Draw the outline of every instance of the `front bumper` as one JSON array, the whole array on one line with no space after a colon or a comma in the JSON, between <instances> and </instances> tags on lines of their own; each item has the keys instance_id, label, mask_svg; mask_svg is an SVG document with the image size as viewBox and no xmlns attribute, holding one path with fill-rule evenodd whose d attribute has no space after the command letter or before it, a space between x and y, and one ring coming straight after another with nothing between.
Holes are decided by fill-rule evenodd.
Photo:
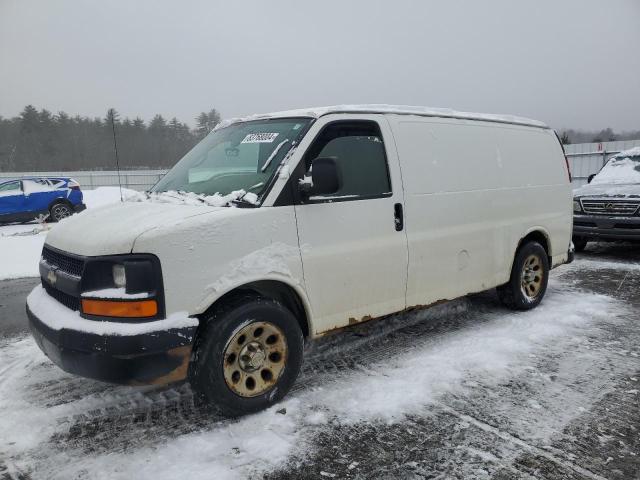
<instances>
[{"instance_id":1,"label":"front bumper","mask_svg":"<svg viewBox=\"0 0 640 480\"><path fill-rule=\"evenodd\" d=\"M86 204L82 203L81 203L74 205L74 210L77 214L78 213L86 209Z\"/></svg>"},{"instance_id":2,"label":"front bumper","mask_svg":"<svg viewBox=\"0 0 640 480\"><path fill-rule=\"evenodd\" d=\"M640 216L627 217L617 216L574 214L573 225L573 235L579 237L595 240L640 240Z\"/></svg>"},{"instance_id":3,"label":"front bumper","mask_svg":"<svg viewBox=\"0 0 640 480\"><path fill-rule=\"evenodd\" d=\"M39 347L51 361L67 372L107 382L132 385L167 384L184 380L187 374L196 326L192 326L155 331L136 335L96 334L65 328L55 330L43 322L27 305L26 309L32 334ZM84 320L91 323L96 320Z\"/></svg>"}]
</instances>

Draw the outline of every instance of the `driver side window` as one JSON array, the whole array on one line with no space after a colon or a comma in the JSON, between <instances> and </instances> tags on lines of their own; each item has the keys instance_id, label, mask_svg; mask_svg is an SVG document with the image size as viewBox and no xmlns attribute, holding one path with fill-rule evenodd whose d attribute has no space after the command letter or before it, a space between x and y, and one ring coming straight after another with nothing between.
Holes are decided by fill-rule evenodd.
<instances>
[{"instance_id":1,"label":"driver side window","mask_svg":"<svg viewBox=\"0 0 640 480\"><path fill-rule=\"evenodd\" d=\"M318 196L310 195L309 201L330 201L375 198L390 196L392 192L384 144L381 132L377 123L373 121L338 121L327 125L313 142L305 156L305 163L307 172L310 168L313 160L317 158L330 157L335 158L341 177L341 188L333 194Z\"/></svg>"}]
</instances>

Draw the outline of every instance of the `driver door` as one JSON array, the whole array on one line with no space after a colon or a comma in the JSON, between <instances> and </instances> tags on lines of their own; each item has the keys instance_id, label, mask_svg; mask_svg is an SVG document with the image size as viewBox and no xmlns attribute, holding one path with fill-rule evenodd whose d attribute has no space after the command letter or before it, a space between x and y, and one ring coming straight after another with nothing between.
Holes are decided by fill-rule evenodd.
<instances>
[{"instance_id":1,"label":"driver door","mask_svg":"<svg viewBox=\"0 0 640 480\"><path fill-rule=\"evenodd\" d=\"M314 315L314 329L316 334L404 309L408 259L407 239L400 217L400 225L396 220L402 213L403 197L399 164L388 124L383 116L339 115L340 120L324 117L317 121L310 135L313 139L301 161L292 180L299 181L308 171L314 158L334 157L341 176L341 188L331 195L312 195L298 198L295 207L305 282Z\"/></svg>"}]
</instances>

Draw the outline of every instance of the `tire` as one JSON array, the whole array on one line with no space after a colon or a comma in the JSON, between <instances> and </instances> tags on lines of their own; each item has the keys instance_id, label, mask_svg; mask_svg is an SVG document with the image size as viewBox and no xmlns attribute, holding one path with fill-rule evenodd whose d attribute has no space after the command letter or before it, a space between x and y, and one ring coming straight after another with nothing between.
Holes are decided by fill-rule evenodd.
<instances>
[{"instance_id":1,"label":"tire","mask_svg":"<svg viewBox=\"0 0 640 480\"><path fill-rule=\"evenodd\" d=\"M510 309L519 310L528 310L534 308L540 303L546 292L549 275L549 262L546 250L537 242L531 241L521 246L516 253L509 282L497 288L498 297L502 303Z\"/></svg>"},{"instance_id":2,"label":"tire","mask_svg":"<svg viewBox=\"0 0 640 480\"><path fill-rule=\"evenodd\" d=\"M573 237L572 240L574 247L575 251L579 253L584 251L587 245L588 241L586 238L582 237Z\"/></svg>"},{"instance_id":3,"label":"tire","mask_svg":"<svg viewBox=\"0 0 640 480\"><path fill-rule=\"evenodd\" d=\"M72 215L73 211L71 207L66 203L64 202L56 202L50 207L49 212L50 212L49 219L50 222L57 222L63 219Z\"/></svg>"},{"instance_id":4,"label":"tire","mask_svg":"<svg viewBox=\"0 0 640 480\"><path fill-rule=\"evenodd\" d=\"M285 307L277 301L249 294L232 298L211 314L203 319L204 328L196 339L189 372L189 380L199 399L210 406L217 407L227 416L238 416L266 409L283 398L293 385L297 377L302 363L304 338L296 317Z\"/></svg>"}]
</instances>

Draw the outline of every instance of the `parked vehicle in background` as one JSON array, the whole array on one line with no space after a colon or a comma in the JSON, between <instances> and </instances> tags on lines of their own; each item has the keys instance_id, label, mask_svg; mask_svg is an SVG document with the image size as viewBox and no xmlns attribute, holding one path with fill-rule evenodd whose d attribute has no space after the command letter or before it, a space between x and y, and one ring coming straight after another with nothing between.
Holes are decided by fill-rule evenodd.
<instances>
[{"instance_id":1,"label":"parked vehicle in background","mask_svg":"<svg viewBox=\"0 0 640 480\"><path fill-rule=\"evenodd\" d=\"M575 190L573 206L574 211L573 232L573 241L576 251L583 251L590 240L606 241L627 240L640 240L640 146L617 154L611 158L598 173L590 176L587 184Z\"/></svg>"},{"instance_id":2,"label":"parked vehicle in background","mask_svg":"<svg viewBox=\"0 0 640 480\"><path fill-rule=\"evenodd\" d=\"M46 215L48 221L56 222L86 208L83 202L83 196L79 183L70 178L56 177L32 177L5 181L0 183L0 223L24 222L33 220L42 215Z\"/></svg>"},{"instance_id":3,"label":"parked vehicle in background","mask_svg":"<svg viewBox=\"0 0 640 480\"><path fill-rule=\"evenodd\" d=\"M51 360L67 371L107 381L134 384L164 384L188 378L198 395L233 415L261 410L282 398L293 384L301 366L304 342L357 323L497 287L499 298L508 308L524 310L536 307L545 295L550 269L571 260L571 188L567 164L555 132L539 122L519 118L407 107L373 106L346 106L276 113L232 121L214 130L155 185L145 202L126 202L73 218L49 231L40 263L41 284L28 296L27 309L34 338Z\"/></svg>"}]
</instances>

